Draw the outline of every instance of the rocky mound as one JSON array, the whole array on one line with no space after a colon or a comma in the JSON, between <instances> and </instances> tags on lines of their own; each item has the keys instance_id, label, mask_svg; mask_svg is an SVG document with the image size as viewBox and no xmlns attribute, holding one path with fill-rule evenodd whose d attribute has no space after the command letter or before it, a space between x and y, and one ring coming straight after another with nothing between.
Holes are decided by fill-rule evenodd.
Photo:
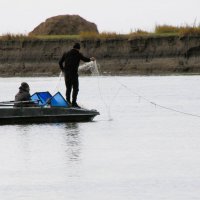
<instances>
[{"instance_id":1,"label":"rocky mound","mask_svg":"<svg viewBox=\"0 0 200 200\"><path fill-rule=\"evenodd\" d=\"M60 16L55 16L47 19L47 20L36 27L33 31L28 34L33 35L76 35L81 33L79 32L93 32L98 33L97 25L84 19L78 15L58 15Z\"/></svg>"}]
</instances>

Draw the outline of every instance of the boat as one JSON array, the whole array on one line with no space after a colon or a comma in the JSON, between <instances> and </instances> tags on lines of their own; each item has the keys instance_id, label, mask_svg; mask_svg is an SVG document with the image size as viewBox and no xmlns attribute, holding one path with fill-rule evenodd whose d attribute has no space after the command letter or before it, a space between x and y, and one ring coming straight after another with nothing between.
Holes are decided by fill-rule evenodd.
<instances>
[{"instance_id":1,"label":"boat","mask_svg":"<svg viewBox=\"0 0 200 200\"><path fill-rule=\"evenodd\" d=\"M71 107L61 94L62 93L58 92L53 96L48 92L37 92L31 96L31 104L27 108L28 102L17 102L12 101L8 102L0 102L0 124L15 124L38 123L49 123L72 122L84 122L93 121L94 117L100 114L97 110L90 110L83 108L79 108ZM19 105L16 108L16 103ZM32 105L34 101L34 107Z\"/></svg>"}]
</instances>

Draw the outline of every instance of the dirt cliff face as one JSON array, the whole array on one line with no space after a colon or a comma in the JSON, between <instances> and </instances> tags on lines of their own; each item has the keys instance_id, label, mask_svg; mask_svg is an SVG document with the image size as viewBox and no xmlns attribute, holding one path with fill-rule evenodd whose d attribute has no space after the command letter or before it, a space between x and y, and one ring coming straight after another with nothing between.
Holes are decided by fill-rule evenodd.
<instances>
[{"instance_id":1,"label":"dirt cliff face","mask_svg":"<svg viewBox=\"0 0 200 200\"><path fill-rule=\"evenodd\" d=\"M98 30L96 25L95 24L88 21L77 15L59 15L61 16L57 16L49 18L44 22L37 26L33 31L28 34L33 35L77 35L81 33L79 32L93 32L98 33Z\"/></svg>"},{"instance_id":2,"label":"dirt cliff face","mask_svg":"<svg viewBox=\"0 0 200 200\"><path fill-rule=\"evenodd\" d=\"M85 40L81 41L73 40L35 40L13 41L9 40L7 41L0 41L0 76L36 76L40 75L45 76L57 76L60 71L58 64L58 62L63 53L71 48L75 42L81 42L81 51L85 56L89 57L93 56L97 58L97 63L100 64L100 72L103 74L124 74L129 75L140 74L144 75L159 74L184 73L200 73L200 37L185 37L181 38L172 36L174 37L156 37L136 38L131 40L125 39L93 40Z\"/></svg>"}]
</instances>

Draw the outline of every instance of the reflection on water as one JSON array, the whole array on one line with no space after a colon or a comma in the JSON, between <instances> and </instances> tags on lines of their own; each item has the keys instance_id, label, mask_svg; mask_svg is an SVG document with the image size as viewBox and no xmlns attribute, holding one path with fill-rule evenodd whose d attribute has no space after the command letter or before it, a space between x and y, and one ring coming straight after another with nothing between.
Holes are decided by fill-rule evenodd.
<instances>
[{"instance_id":1,"label":"reflection on water","mask_svg":"<svg viewBox=\"0 0 200 200\"><path fill-rule=\"evenodd\" d=\"M55 169L59 170L68 177L75 177L79 176L79 172L81 157L81 136L78 123L62 123L60 124L44 124L24 125L6 126L6 128L10 130L7 134L2 132L1 126L0 129L0 160L2 161L3 157L6 158L11 158L9 159L5 159L5 168L3 164L0 167L0 175L1 173L1 169L7 168L8 174L19 174L19 170L25 171L28 173L34 174L38 171L53 174Z\"/></svg>"},{"instance_id":2,"label":"reflection on water","mask_svg":"<svg viewBox=\"0 0 200 200\"><path fill-rule=\"evenodd\" d=\"M66 143L67 148L68 148L66 152L68 157L69 161L78 161L80 160L81 148L81 141L80 134L79 130L78 123L68 123L65 128L66 132Z\"/></svg>"},{"instance_id":3,"label":"reflection on water","mask_svg":"<svg viewBox=\"0 0 200 200\"><path fill-rule=\"evenodd\" d=\"M56 124L48 125L50 124L42 125L17 125L16 127L16 131L20 133L19 134L18 136L21 148L23 148L22 152L24 152L26 157L25 160L28 162L31 156L31 152L33 153L33 139L40 139L40 143L42 141L46 143L46 147L49 140L50 142L50 137L49 139L45 138L46 142L45 142L43 137L41 136L55 137L54 143L55 141L56 143L56 139L60 138L61 140L55 144L54 152L62 147L63 147L63 152L59 153L65 154L65 158L68 160L64 163L71 166L73 164L70 162L76 162L80 161L81 149L81 138L79 128L79 124L77 123L67 123L65 124ZM42 130L42 133L37 131L45 129L45 134ZM52 128L53 127L55 128L54 132ZM43 147L42 151L46 150ZM31 146L32 146L32 150L31 151Z\"/></svg>"}]
</instances>

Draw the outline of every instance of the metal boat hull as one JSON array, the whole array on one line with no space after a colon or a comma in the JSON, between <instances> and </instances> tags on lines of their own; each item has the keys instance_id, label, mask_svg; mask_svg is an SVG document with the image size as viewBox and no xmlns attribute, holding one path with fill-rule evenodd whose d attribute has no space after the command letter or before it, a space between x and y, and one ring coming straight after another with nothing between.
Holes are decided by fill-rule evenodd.
<instances>
[{"instance_id":1,"label":"metal boat hull","mask_svg":"<svg viewBox=\"0 0 200 200\"><path fill-rule=\"evenodd\" d=\"M36 123L49 123L68 122L83 122L92 121L95 116L100 114L95 110L91 110L75 108L54 107L21 107L17 108L1 108L0 111L0 124L15 124Z\"/></svg>"}]
</instances>

